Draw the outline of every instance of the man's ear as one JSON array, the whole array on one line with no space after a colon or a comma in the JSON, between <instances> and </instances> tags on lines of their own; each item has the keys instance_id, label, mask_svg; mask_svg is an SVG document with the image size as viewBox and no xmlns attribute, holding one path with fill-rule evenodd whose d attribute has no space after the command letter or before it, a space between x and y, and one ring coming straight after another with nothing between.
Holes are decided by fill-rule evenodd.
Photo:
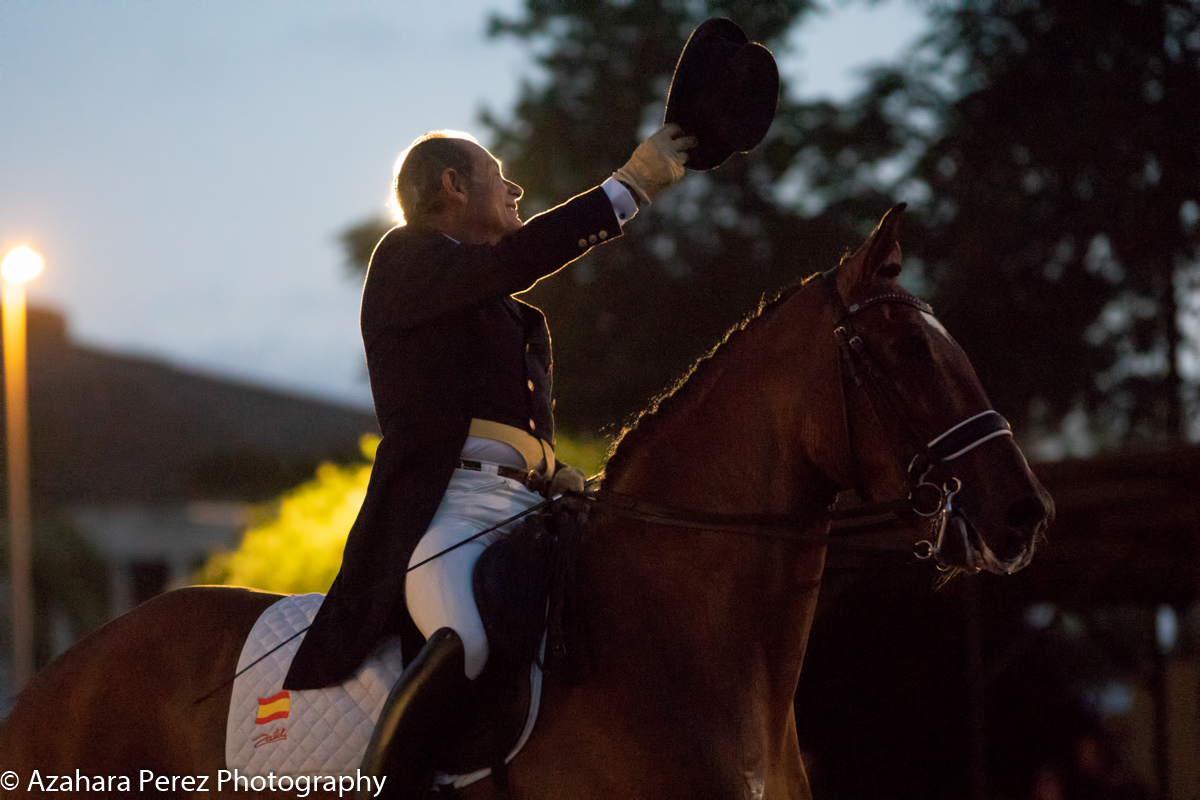
<instances>
[{"instance_id":1,"label":"man's ear","mask_svg":"<svg viewBox=\"0 0 1200 800\"><path fill-rule=\"evenodd\" d=\"M441 179L442 189L446 196L453 202L461 203L465 205L467 201L468 182L463 175L453 168L448 167L442 171Z\"/></svg>"}]
</instances>

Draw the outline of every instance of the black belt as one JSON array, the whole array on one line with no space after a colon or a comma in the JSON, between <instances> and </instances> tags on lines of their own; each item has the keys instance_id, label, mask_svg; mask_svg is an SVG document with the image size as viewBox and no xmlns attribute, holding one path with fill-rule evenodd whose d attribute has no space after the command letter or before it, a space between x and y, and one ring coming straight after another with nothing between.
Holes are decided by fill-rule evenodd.
<instances>
[{"instance_id":1,"label":"black belt","mask_svg":"<svg viewBox=\"0 0 1200 800\"><path fill-rule=\"evenodd\" d=\"M502 465L488 465L495 466L496 474L502 477L518 481L532 492L540 492L546 482L545 476L541 473L536 471L528 471ZM460 459L457 468L480 472L485 472L482 462L473 460Z\"/></svg>"}]
</instances>

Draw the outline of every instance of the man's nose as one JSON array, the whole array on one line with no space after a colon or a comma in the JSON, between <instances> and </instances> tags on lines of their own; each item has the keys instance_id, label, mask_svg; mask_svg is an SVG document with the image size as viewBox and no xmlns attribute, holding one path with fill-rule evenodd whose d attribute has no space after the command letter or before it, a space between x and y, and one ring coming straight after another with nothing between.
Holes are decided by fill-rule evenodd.
<instances>
[{"instance_id":1,"label":"man's nose","mask_svg":"<svg viewBox=\"0 0 1200 800\"><path fill-rule=\"evenodd\" d=\"M507 183L509 193L519 200L523 195L523 189L519 185L512 181L506 179L506 185Z\"/></svg>"}]
</instances>

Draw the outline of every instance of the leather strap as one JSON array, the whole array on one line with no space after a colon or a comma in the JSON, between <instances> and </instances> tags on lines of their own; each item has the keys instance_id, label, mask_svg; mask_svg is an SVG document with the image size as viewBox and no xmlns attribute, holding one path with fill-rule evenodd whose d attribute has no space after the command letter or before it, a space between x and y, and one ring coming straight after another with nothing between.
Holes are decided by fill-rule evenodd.
<instances>
[{"instance_id":1,"label":"leather strap","mask_svg":"<svg viewBox=\"0 0 1200 800\"><path fill-rule=\"evenodd\" d=\"M911 516L909 500L903 499L871 503L848 509L831 510L821 517L811 520L788 514L754 514L700 511L645 502L616 491L603 489L598 493L583 496L594 505L611 510L625 517L675 527L787 540L806 545L823 546L832 538L849 537L871 533L880 526L890 524Z\"/></svg>"},{"instance_id":2,"label":"leather strap","mask_svg":"<svg viewBox=\"0 0 1200 800\"><path fill-rule=\"evenodd\" d=\"M546 479L541 473L533 471L526 472L516 468L494 464L485 464L479 461L464 459L459 459L458 468L472 471L496 474L502 477L518 481L528 489L536 493L540 492L546 483Z\"/></svg>"}]
</instances>

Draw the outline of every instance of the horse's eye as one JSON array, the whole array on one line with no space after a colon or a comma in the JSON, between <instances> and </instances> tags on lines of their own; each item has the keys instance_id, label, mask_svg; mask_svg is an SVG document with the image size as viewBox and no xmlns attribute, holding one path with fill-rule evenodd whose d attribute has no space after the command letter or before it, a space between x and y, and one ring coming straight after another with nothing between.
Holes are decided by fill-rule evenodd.
<instances>
[{"instance_id":1,"label":"horse's eye","mask_svg":"<svg viewBox=\"0 0 1200 800\"><path fill-rule=\"evenodd\" d=\"M899 337L893 344L893 349L900 359L911 362L931 363L933 359L932 353L924 338L916 335Z\"/></svg>"}]
</instances>

